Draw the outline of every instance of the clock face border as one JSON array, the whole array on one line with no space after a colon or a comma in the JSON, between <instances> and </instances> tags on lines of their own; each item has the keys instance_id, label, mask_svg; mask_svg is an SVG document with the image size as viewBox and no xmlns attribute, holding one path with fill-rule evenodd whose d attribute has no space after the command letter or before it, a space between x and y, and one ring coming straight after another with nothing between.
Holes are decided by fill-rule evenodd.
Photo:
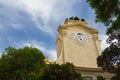
<instances>
[{"instance_id":1,"label":"clock face border","mask_svg":"<svg viewBox=\"0 0 120 80\"><path fill-rule=\"evenodd\" d=\"M76 41L81 45L84 45L86 42L91 40L92 38L93 37L89 34L84 33L80 32L72 32L70 31L68 35L70 39L72 39Z\"/></svg>"}]
</instances>

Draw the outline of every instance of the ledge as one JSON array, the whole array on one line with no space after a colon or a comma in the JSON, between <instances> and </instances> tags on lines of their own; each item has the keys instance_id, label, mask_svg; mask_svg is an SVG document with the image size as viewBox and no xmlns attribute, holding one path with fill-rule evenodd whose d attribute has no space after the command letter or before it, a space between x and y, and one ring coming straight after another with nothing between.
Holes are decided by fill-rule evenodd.
<instances>
[{"instance_id":1,"label":"ledge","mask_svg":"<svg viewBox=\"0 0 120 80\"><path fill-rule=\"evenodd\" d=\"M74 67L78 70L82 71L86 71L99 72L105 72L100 68L94 68L82 67Z\"/></svg>"}]
</instances>

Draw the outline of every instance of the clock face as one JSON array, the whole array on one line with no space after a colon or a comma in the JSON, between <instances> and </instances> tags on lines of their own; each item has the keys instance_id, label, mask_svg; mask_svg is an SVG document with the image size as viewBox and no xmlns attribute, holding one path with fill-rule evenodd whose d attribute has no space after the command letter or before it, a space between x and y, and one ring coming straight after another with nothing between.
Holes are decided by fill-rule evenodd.
<instances>
[{"instance_id":1,"label":"clock face","mask_svg":"<svg viewBox=\"0 0 120 80\"><path fill-rule=\"evenodd\" d=\"M84 44L85 42L90 40L91 39L91 35L87 34L84 34L80 32L69 32L69 37L73 39L74 39L81 44Z\"/></svg>"},{"instance_id":2,"label":"clock face","mask_svg":"<svg viewBox=\"0 0 120 80\"><path fill-rule=\"evenodd\" d=\"M85 42L84 41L84 35L81 33L77 33L76 39L81 43Z\"/></svg>"},{"instance_id":3,"label":"clock face","mask_svg":"<svg viewBox=\"0 0 120 80\"><path fill-rule=\"evenodd\" d=\"M76 33L75 32L71 32L70 31L69 36L74 39L76 35Z\"/></svg>"}]
</instances>

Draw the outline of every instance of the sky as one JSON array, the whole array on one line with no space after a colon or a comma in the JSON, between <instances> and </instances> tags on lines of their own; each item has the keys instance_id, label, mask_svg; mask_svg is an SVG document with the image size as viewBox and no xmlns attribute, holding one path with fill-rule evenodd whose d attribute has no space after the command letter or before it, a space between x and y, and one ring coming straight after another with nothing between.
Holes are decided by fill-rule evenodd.
<instances>
[{"instance_id":1,"label":"sky","mask_svg":"<svg viewBox=\"0 0 120 80\"><path fill-rule=\"evenodd\" d=\"M108 46L105 41L106 41L107 37L105 34L105 30L106 30L105 26L101 23L95 23L95 13L93 9L91 9L89 5L86 1L87 0L0 0L0 56L4 50L9 46L11 46L15 48L21 48L27 46L32 46L37 48L41 50L45 56L49 57L50 60L56 60L56 47L55 42L58 34L57 29L60 24L63 24L65 19L72 16L76 16L80 18L84 18L87 21L89 26L99 30L99 38L102 40L101 45L102 50Z\"/></svg>"}]
</instances>

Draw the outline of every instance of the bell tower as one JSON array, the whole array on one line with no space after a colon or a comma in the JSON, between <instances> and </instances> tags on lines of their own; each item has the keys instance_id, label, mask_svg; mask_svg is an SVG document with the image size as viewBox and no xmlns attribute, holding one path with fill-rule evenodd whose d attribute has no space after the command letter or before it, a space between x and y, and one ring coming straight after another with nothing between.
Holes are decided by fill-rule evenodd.
<instances>
[{"instance_id":1,"label":"bell tower","mask_svg":"<svg viewBox=\"0 0 120 80\"><path fill-rule=\"evenodd\" d=\"M88 26L87 21L86 23L84 19L82 19L80 20L76 18L72 18L65 20L64 24L63 24L58 27L58 31L59 33L56 41L57 51L57 63L62 63L60 64L67 62L73 63L76 66L85 67L96 68L97 66L96 62L96 58L101 54L100 42L101 42L98 38L98 30L95 29Z\"/></svg>"},{"instance_id":2,"label":"bell tower","mask_svg":"<svg viewBox=\"0 0 120 80\"><path fill-rule=\"evenodd\" d=\"M101 50L100 46L101 40L98 39L98 30L95 29L88 26L88 24L84 19L78 20L80 19L76 17L72 17L70 18L65 20L64 24L60 25L58 28L58 36L56 42L57 54L57 58L56 63L62 64L68 62L73 63L75 66L77 71L79 71L85 79L86 80L97 80L97 76L102 76L106 79L104 80L110 80L111 77L115 75L110 73L105 72L100 68L97 67L97 62L96 60L99 55L101 55Z\"/></svg>"}]
</instances>

